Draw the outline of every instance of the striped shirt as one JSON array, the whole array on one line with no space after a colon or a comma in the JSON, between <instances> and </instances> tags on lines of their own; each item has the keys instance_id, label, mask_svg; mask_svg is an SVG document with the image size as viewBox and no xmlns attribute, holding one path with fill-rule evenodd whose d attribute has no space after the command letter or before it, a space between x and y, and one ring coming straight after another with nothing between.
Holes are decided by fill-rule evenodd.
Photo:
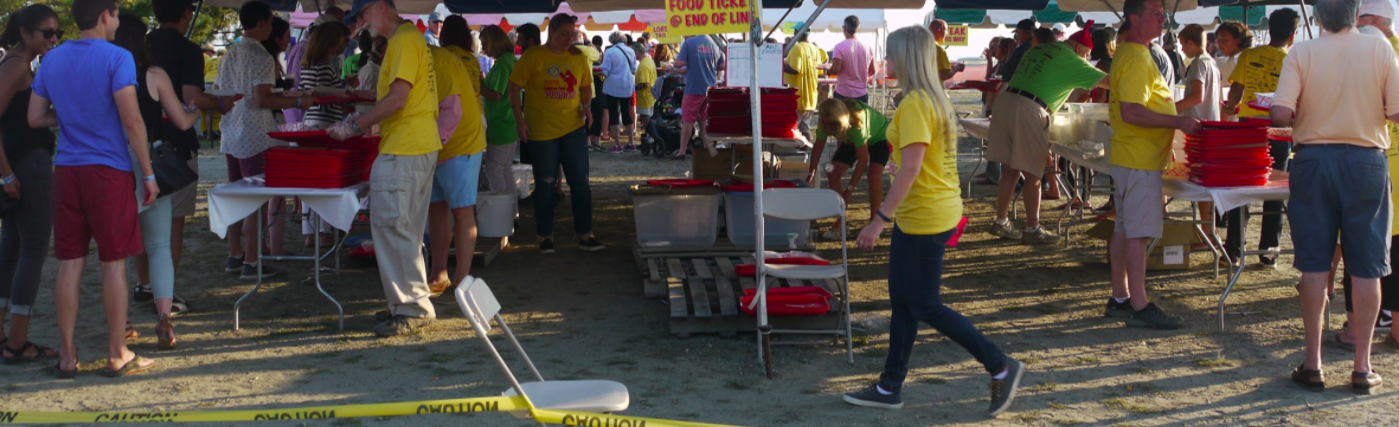
<instances>
[{"instance_id":1,"label":"striped shirt","mask_svg":"<svg viewBox=\"0 0 1399 427\"><path fill-rule=\"evenodd\" d=\"M301 68L298 90L307 90L321 87L342 89L346 88L346 84L329 62ZM321 128L328 127L342 120L343 116L341 105L316 105L307 110L303 119L306 124Z\"/></svg>"}]
</instances>

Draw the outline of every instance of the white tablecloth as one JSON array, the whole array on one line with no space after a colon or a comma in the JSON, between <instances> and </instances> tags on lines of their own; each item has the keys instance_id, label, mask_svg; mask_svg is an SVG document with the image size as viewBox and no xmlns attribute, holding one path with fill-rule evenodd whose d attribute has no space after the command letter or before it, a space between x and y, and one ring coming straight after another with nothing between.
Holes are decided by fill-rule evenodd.
<instances>
[{"instance_id":1,"label":"white tablecloth","mask_svg":"<svg viewBox=\"0 0 1399 427\"><path fill-rule=\"evenodd\" d=\"M1089 159L1084 151L1077 148L1065 145L1049 143L1051 153L1062 157L1074 164L1082 167L1086 167L1098 173L1110 175L1108 162L1106 157L1094 159Z\"/></svg>"},{"instance_id":2,"label":"white tablecloth","mask_svg":"<svg viewBox=\"0 0 1399 427\"><path fill-rule=\"evenodd\" d=\"M1244 206L1256 201L1286 201L1289 197L1289 182L1285 180L1281 181L1271 182L1263 186L1239 187L1205 187L1187 180L1176 178L1168 178L1163 180L1163 191L1167 196L1188 201L1208 201L1213 203L1216 210L1221 215L1230 210Z\"/></svg>"},{"instance_id":3,"label":"white tablecloth","mask_svg":"<svg viewBox=\"0 0 1399 427\"><path fill-rule=\"evenodd\" d=\"M959 118L959 122L966 131L974 137L980 139L989 139L989 118Z\"/></svg>"},{"instance_id":4,"label":"white tablecloth","mask_svg":"<svg viewBox=\"0 0 1399 427\"><path fill-rule=\"evenodd\" d=\"M263 185L263 177L259 176L217 186L208 192L208 207L211 228L220 238L224 237L229 226L249 216L272 197L278 196L297 197L336 229L349 230L361 204L360 198L367 194L369 186L367 182L340 189L286 188L270 188Z\"/></svg>"}]
</instances>

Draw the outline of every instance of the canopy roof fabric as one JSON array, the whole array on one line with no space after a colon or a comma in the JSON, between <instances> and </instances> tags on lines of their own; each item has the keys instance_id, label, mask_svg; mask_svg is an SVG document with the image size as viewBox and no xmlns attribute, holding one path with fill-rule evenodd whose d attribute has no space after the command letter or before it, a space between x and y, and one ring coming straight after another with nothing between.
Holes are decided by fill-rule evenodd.
<instances>
[{"instance_id":1,"label":"canopy roof fabric","mask_svg":"<svg viewBox=\"0 0 1399 427\"><path fill-rule=\"evenodd\" d=\"M438 4L443 3L452 13L477 14L537 13L552 14L566 3L561 0L395 0L398 12L406 14L428 14L435 10ZM605 12L655 9L664 4L656 0L575 0L567 2L573 12ZM831 0L827 8L878 9L919 9L932 0ZM275 11L295 11L298 5L306 12L317 12L334 5L348 11L353 5L352 0L259 0L272 6ZM768 9L786 9L796 4L798 0L765 0L763 6ZM204 0L207 5L235 8L241 7L247 0ZM647 18L637 15L638 21L647 22ZM619 23L629 22L629 17ZM808 5L816 0L807 0ZM1040 1L1042 6L1048 0Z\"/></svg>"}]
</instances>

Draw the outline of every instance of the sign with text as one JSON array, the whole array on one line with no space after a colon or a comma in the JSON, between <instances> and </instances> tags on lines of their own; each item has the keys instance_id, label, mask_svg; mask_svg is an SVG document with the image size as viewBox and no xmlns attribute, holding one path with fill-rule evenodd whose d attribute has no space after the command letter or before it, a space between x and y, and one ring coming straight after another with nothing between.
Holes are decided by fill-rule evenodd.
<instances>
[{"instance_id":1,"label":"sign with text","mask_svg":"<svg viewBox=\"0 0 1399 427\"><path fill-rule=\"evenodd\" d=\"M668 35L672 37L712 34L740 33L749 31L751 12L748 0L666 0Z\"/></svg>"},{"instance_id":2,"label":"sign with text","mask_svg":"<svg viewBox=\"0 0 1399 427\"><path fill-rule=\"evenodd\" d=\"M665 44L677 44L683 42L683 38L679 36L670 33L668 25L661 24L659 25L653 25L649 28L653 36L657 42Z\"/></svg>"},{"instance_id":3,"label":"sign with text","mask_svg":"<svg viewBox=\"0 0 1399 427\"><path fill-rule=\"evenodd\" d=\"M727 87L750 87L752 83L752 47L746 44L732 43L728 45L726 69ZM766 88L778 88L783 87L782 52L782 44L769 43L759 47L758 62L758 86Z\"/></svg>"},{"instance_id":4,"label":"sign with text","mask_svg":"<svg viewBox=\"0 0 1399 427\"><path fill-rule=\"evenodd\" d=\"M969 25L949 25L944 43L940 43L945 47L948 46L968 46L969 34Z\"/></svg>"}]
</instances>

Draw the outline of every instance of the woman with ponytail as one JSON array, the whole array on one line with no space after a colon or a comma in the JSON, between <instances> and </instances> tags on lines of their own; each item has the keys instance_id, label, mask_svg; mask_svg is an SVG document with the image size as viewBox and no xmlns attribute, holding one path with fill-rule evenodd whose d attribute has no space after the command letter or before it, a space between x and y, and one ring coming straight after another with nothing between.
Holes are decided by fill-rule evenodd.
<instances>
[{"instance_id":1,"label":"woman with ponytail","mask_svg":"<svg viewBox=\"0 0 1399 427\"><path fill-rule=\"evenodd\" d=\"M989 414L994 417L1010 408L1024 370L1024 364L1006 356L962 315L941 302L941 289L944 252L963 218L957 167L955 112L941 84L935 67L936 49L932 33L926 28L919 26L899 29L888 36L887 57L889 76L900 80L903 98L887 128L885 136L893 148L894 179L886 199L857 238L857 246L866 250L874 248L887 223L894 223L890 245L888 291L892 307L888 356L884 370L877 383L861 391L844 395L844 401L857 406L897 409L903 406L899 391L905 379L920 322L927 323L969 352L992 377L990 383L991 401Z\"/></svg>"},{"instance_id":2,"label":"woman with ponytail","mask_svg":"<svg viewBox=\"0 0 1399 427\"><path fill-rule=\"evenodd\" d=\"M0 340L4 364L11 364L56 358L57 351L29 342L28 327L44 264L48 257L52 223L52 158L55 146L55 135L47 128L34 129L29 126L27 116L33 78L30 63L53 48L62 37L57 14L48 6L36 4L28 6L9 16L8 24L0 38L5 54L0 60L0 149L0 179L5 197L19 202L17 208L6 210L0 218L0 309L6 309L8 313L0 312L0 333L4 332L5 313L9 315L10 329Z\"/></svg>"}]
</instances>

